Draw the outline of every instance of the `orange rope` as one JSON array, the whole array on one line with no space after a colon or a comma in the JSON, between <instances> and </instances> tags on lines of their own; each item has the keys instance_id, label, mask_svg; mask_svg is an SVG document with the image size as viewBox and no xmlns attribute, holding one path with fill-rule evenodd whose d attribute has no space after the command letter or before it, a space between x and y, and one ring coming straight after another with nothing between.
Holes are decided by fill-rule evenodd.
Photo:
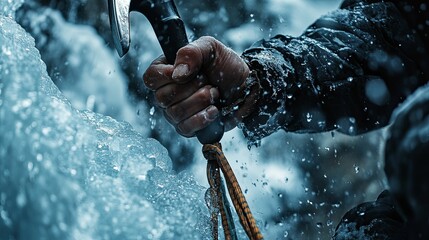
<instances>
[{"instance_id":1,"label":"orange rope","mask_svg":"<svg viewBox=\"0 0 429 240\"><path fill-rule=\"evenodd\" d=\"M239 218L240 222L250 240L257 240L264 239L258 228L244 195L232 169L227 160L222 150L222 146L219 142L214 144L207 144L203 146L203 154L208 161L207 170L207 175L210 186L209 191L211 195L210 199L212 203L212 206L217 206L219 210L217 212L211 207L213 230L213 238L217 239L218 235L217 230L218 226L217 219L218 213L220 211L222 219L222 224L224 229L225 239L231 239L232 237L230 228L228 224L228 219L225 210L225 204L228 201L222 197L221 184L221 179L219 169L221 170L225 178L229 194ZM217 204L213 202L217 200Z\"/></svg>"}]
</instances>

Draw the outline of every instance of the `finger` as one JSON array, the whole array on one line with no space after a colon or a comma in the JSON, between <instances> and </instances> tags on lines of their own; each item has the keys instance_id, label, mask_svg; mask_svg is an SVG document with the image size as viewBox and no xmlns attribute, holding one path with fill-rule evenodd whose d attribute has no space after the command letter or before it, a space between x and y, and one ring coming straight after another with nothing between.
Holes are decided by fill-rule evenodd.
<instances>
[{"instance_id":1,"label":"finger","mask_svg":"<svg viewBox=\"0 0 429 240\"><path fill-rule=\"evenodd\" d=\"M165 56L162 55L153 61L149 67L146 71L143 76L144 82L146 86L147 87L152 90L155 90L165 85L173 82L171 78L171 75L173 71L173 67L172 65L168 65L166 61Z\"/></svg>"},{"instance_id":2,"label":"finger","mask_svg":"<svg viewBox=\"0 0 429 240\"><path fill-rule=\"evenodd\" d=\"M191 137L195 135L196 132L210 125L210 123L214 121L219 115L219 111L215 106L211 105L210 106L187 119L186 119L178 124L176 129L178 133L182 135L187 137Z\"/></svg>"},{"instance_id":3,"label":"finger","mask_svg":"<svg viewBox=\"0 0 429 240\"><path fill-rule=\"evenodd\" d=\"M176 125L174 122L170 117L169 115L168 117L168 113L167 115L165 110L163 110L163 114L165 119L173 126L176 128L177 123Z\"/></svg>"},{"instance_id":4,"label":"finger","mask_svg":"<svg viewBox=\"0 0 429 240\"><path fill-rule=\"evenodd\" d=\"M171 83L163 86L156 90L155 95L156 104L162 108L166 108L183 100L189 97L193 94L199 89L206 84L203 78L198 78L185 84Z\"/></svg>"},{"instance_id":5,"label":"finger","mask_svg":"<svg viewBox=\"0 0 429 240\"><path fill-rule=\"evenodd\" d=\"M165 112L174 123L177 124L183 120L188 118L206 108L211 105L215 104L218 100L219 96L219 93L217 89L210 86L206 86L201 88L191 96L167 108Z\"/></svg>"},{"instance_id":6,"label":"finger","mask_svg":"<svg viewBox=\"0 0 429 240\"><path fill-rule=\"evenodd\" d=\"M192 76L198 73L203 68L211 63L215 57L216 43L217 40L211 37L202 37L197 40L181 48L177 53L175 62L174 66L174 70L172 74L172 78L177 81L180 82L186 81L188 76Z\"/></svg>"}]
</instances>

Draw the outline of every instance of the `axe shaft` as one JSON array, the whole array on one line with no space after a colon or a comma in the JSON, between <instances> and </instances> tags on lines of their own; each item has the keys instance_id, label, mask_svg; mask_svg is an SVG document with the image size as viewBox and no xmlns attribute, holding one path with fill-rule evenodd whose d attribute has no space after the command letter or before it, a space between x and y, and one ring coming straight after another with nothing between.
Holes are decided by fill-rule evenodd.
<instances>
[{"instance_id":1,"label":"axe shaft","mask_svg":"<svg viewBox=\"0 0 429 240\"><path fill-rule=\"evenodd\" d=\"M133 1L138 3L131 6L131 10L137 11L145 15L151 24L154 30L165 56L170 64L174 64L177 51L182 47L189 43L183 22L179 15L176 7L173 1L168 0L166 1L154 1L157 3L150 3L151 1Z\"/></svg>"},{"instance_id":2,"label":"axe shaft","mask_svg":"<svg viewBox=\"0 0 429 240\"><path fill-rule=\"evenodd\" d=\"M169 64L174 64L177 51L181 48L189 43L183 22L179 15L173 0L165 0L163 1L155 1L155 3L148 1L137 1L138 3L131 6L132 10L137 11L145 15L151 24L154 30L166 58ZM206 144L215 143L220 141L224 132L224 127L219 117L207 127L197 132L196 135L201 144Z\"/></svg>"}]
</instances>

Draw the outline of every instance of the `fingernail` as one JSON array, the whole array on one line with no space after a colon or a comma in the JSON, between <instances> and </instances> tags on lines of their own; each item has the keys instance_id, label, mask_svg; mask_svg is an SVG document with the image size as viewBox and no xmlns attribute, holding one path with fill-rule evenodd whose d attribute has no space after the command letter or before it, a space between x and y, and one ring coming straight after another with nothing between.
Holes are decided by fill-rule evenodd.
<instances>
[{"instance_id":1,"label":"fingernail","mask_svg":"<svg viewBox=\"0 0 429 240\"><path fill-rule=\"evenodd\" d=\"M207 108L204 115L207 120L212 121L216 119L218 117L219 113L218 109L214 106L211 106Z\"/></svg>"},{"instance_id":2,"label":"fingernail","mask_svg":"<svg viewBox=\"0 0 429 240\"><path fill-rule=\"evenodd\" d=\"M178 67L177 65L173 71L172 76L173 79L177 79L185 76L189 74L189 66L186 64L179 64Z\"/></svg>"},{"instance_id":3,"label":"fingernail","mask_svg":"<svg viewBox=\"0 0 429 240\"><path fill-rule=\"evenodd\" d=\"M216 102L219 97L219 93L217 89L215 88L211 88L210 91L210 103L212 104L216 103Z\"/></svg>"}]
</instances>

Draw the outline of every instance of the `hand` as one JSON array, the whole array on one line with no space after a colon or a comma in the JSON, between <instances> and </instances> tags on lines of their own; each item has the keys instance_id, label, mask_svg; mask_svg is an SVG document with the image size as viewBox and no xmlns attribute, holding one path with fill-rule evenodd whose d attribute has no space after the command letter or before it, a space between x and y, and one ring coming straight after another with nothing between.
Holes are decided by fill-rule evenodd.
<instances>
[{"instance_id":1,"label":"hand","mask_svg":"<svg viewBox=\"0 0 429 240\"><path fill-rule=\"evenodd\" d=\"M158 57L149 67L143 77L146 86L155 92L156 104L163 109L165 117L176 129L179 134L188 137L194 136L196 132L206 127L220 115L222 109L234 109L227 115L222 118L226 131L233 128L254 109L254 104L258 94L253 91L249 93L246 83L250 70L246 63L231 49L212 37L203 37L178 50L174 65L168 65L164 56Z\"/></svg>"}]
</instances>

